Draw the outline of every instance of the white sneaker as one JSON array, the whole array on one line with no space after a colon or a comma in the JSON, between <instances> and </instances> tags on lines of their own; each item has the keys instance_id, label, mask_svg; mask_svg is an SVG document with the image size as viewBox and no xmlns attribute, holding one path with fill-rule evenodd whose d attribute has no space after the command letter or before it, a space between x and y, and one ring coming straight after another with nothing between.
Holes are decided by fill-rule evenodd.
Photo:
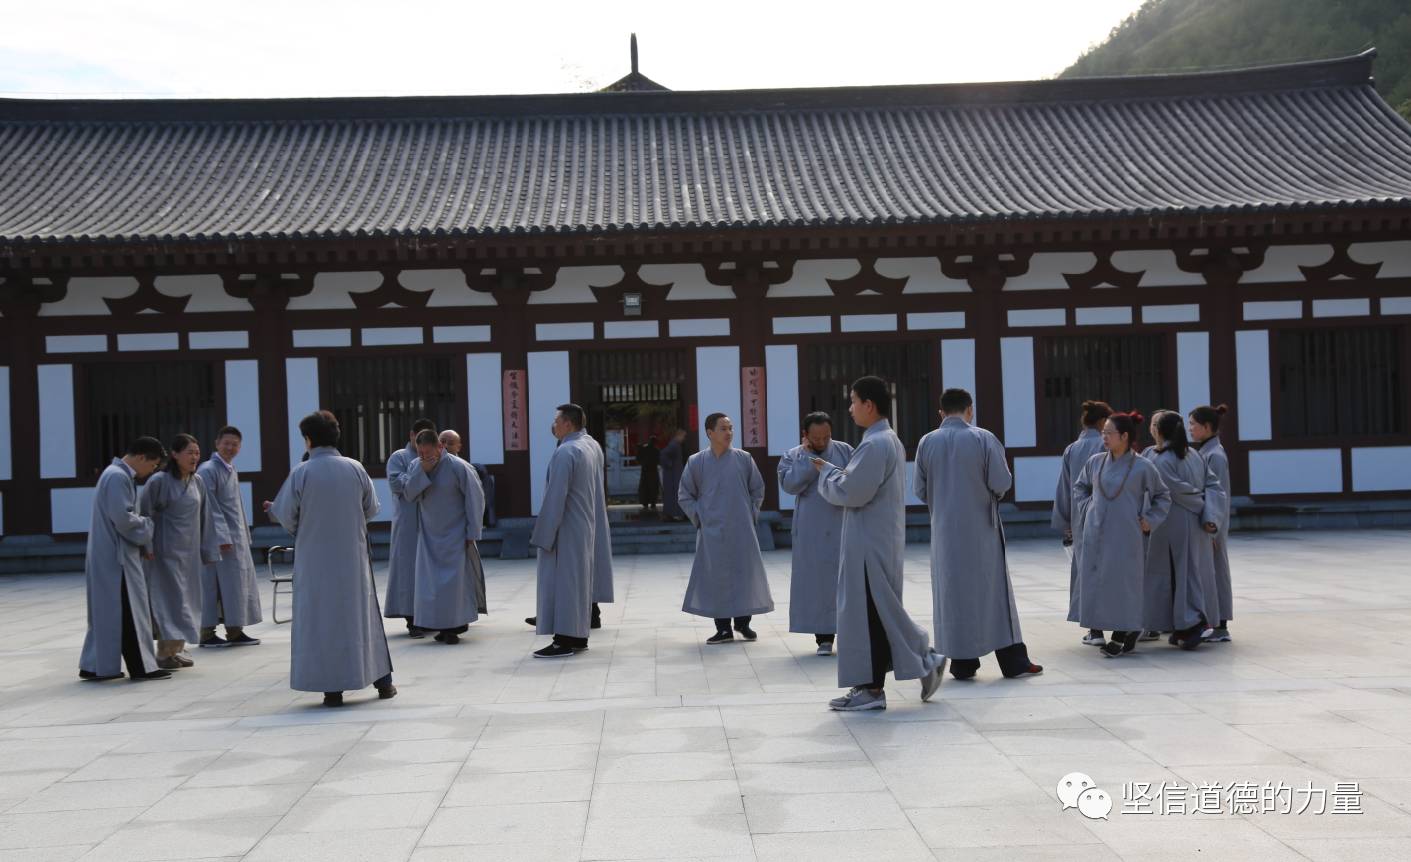
<instances>
[{"instance_id":1,"label":"white sneaker","mask_svg":"<svg viewBox=\"0 0 1411 862\"><path fill-rule=\"evenodd\" d=\"M1087 645L1097 646L1101 647L1106 642L1105 638L1087 634L1082 639L1082 644Z\"/></svg>"},{"instance_id":2,"label":"white sneaker","mask_svg":"<svg viewBox=\"0 0 1411 862\"><path fill-rule=\"evenodd\" d=\"M1231 636L1227 628L1222 627L1218 627L1204 635L1203 639L1208 642L1219 643L1225 643L1232 642Z\"/></svg>"},{"instance_id":3,"label":"white sneaker","mask_svg":"<svg viewBox=\"0 0 1411 862\"><path fill-rule=\"evenodd\" d=\"M817 644L816 655L821 656L831 656L833 653L833 643L831 642Z\"/></svg>"},{"instance_id":4,"label":"white sneaker","mask_svg":"<svg viewBox=\"0 0 1411 862\"><path fill-rule=\"evenodd\" d=\"M886 698L884 690L874 694L867 688L863 686L856 686L851 689L847 695L833 699L828 703L831 710L840 711L886 710Z\"/></svg>"}]
</instances>

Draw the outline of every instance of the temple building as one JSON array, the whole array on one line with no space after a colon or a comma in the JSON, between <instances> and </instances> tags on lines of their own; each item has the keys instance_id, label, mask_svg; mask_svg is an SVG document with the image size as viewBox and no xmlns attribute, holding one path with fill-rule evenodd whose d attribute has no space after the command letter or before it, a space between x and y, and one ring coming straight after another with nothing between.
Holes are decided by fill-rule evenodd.
<instances>
[{"instance_id":1,"label":"temple building","mask_svg":"<svg viewBox=\"0 0 1411 862\"><path fill-rule=\"evenodd\" d=\"M344 453L363 462L385 496L384 462L420 415L462 432L468 457L496 475L501 517L530 517L540 505L555 405L578 401L609 454L611 492L629 494L636 444L682 425L698 447L706 414L726 411L770 484L766 508L792 508L773 482L776 459L799 441L802 415L827 409L842 439L859 437L846 416L849 381L868 372L895 382L894 424L909 450L936 424L940 389L959 385L976 393L977 421L1005 442L1017 480L1010 500L1019 511L1051 505L1060 451L1078 434L1078 403L1089 397L1144 411L1229 403L1223 434L1238 496L1249 506L1335 503L1369 513L1411 496L1411 128L1373 90L1371 52L1342 59L1206 73L983 84L674 92L634 72L602 92L557 95L256 100L0 100L0 494L6 538L84 533L95 476L132 436L189 431L208 444L227 421L245 432L239 467L251 502L271 496L304 450L293 423L310 410L327 407L341 419Z\"/></svg>"}]
</instances>

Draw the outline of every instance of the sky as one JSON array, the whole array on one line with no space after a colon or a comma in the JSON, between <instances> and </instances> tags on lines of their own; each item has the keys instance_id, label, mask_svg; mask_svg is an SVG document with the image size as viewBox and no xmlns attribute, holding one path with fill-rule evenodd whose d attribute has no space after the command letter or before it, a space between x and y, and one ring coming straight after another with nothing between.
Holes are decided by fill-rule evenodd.
<instances>
[{"instance_id":1,"label":"sky","mask_svg":"<svg viewBox=\"0 0 1411 862\"><path fill-rule=\"evenodd\" d=\"M307 0L186 0L182 2L0 0L0 97L271 97L579 92L607 85L629 71L628 34L638 33L642 73L672 89L725 89L1017 80L1053 77L1141 5L1141 0L870 0L801 2L718 0L702 3L535 0L531 2L383 2Z\"/></svg>"}]
</instances>

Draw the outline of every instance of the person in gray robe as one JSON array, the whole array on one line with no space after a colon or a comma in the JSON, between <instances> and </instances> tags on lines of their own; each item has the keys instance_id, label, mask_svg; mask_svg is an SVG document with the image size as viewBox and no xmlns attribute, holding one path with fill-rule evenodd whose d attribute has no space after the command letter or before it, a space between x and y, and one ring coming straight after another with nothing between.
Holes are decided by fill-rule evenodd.
<instances>
[{"instance_id":1,"label":"person in gray robe","mask_svg":"<svg viewBox=\"0 0 1411 862\"><path fill-rule=\"evenodd\" d=\"M1164 409L1155 413L1150 428L1155 444L1141 454L1157 468L1171 496L1172 504L1167 519L1150 533L1145 573L1146 629L1153 631L1172 631L1171 643L1191 651L1199 646L1208 621L1218 621L1219 611L1211 535L1217 532L1227 500L1215 474L1210 470L1201 456L1189 446L1181 415Z\"/></svg>"},{"instance_id":2,"label":"person in gray robe","mask_svg":"<svg viewBox=\"0 0 1411 862\"><path fill-rule=\"evenodd\" d=\"M606 460L604 451L596 439L585 434L586 442L591 443L596 450L598 478L605 491L597 496L595 506L595 541L591 622L590 627L594 629L601 628L601 613L600 604L614 602L614 581L611 536L606 503Z\"/></svg>"},{"instance_id":3,"label":"person in gray robe","mask_svg":"<svg viewBox=\"0 0 1411 862\"><path fill-rule=\"evenodd\" d=\"M990 431L973 426L973 397L964 389L951 388L941 394L942 425L922 437L916 450L913 492L929 509L931 531L930 549L935 648L949 659L951 674L957 679L972 679L980 668L980 657L993 652L1004 677L1013 678L1041 674L1044 668L1031 662L1021 632L1014 592L1007 566L1005 539L997 504L1014 484L1002 444Z\"/></svg>"},{"instance_id":4,"label":"person in gray robe","mask_svg":"<svg viewBox=\"0 0 1411 862\"><path fill-rule=\"evenodd\" d=\"M852 445L832 439L832 424L830 415L821 411L808 414L804 419L801 445L785 452L777 466L780 490L795 496L791 527L792 538L789 625L790 632L814 634L818 656L832 655L837 627L837 588L843 509L826 500L817 492L818 474L811 461L816 456L838 467L846 467L853 450Z\"/></svg>"},{"instance_id":5,"label":"person in gray robe","mask_svg":"<svg viewBox=\"0 0 1411 862\"><path fill-rule=\"evenodd\" d=\"M1212 539L1215 576L1220 612L1218 622L1212 621L1213 631L1204 639L1208 642L1231 642L1231 636L1228 629L1228 621L1233 618L1233 602L1231 572L1229 561L1227 540L1229 535L1231 511L1233 504L1229 459L1218 435L1221 417L1228 412L1228 407L1222 404L1217 406L1204 405L1193 410L1188 417L1188 428L1193 445L1216 476L1225 495L1227 503L1217 530Z\"/></svg>"},{"instance_id":6,"label":"person in gray robe","mask_svg":"<svg viewBox=\"0 0 1411 862\"><path fill-rule=\"evenodd\" d=\"M293 572L295 595L291 639L290 689L324 693L325 706L343 706L343 692L375 685L381 699L393 698L398 693L392 682L392 666L371 569L367 525L380 508L371 480L360 463L337 452L340 428L332 413L323 410L305 417L298 423L310 458L293 469L273 502L265 502L265 511L296 539Z\"/></svg>"},{"instance_id":7,"label":"person in gray robe","mask_svg":"<svg viewBox=\"0 0 1411 862\"><path fill-rule=\"evenodd\" d=\"M262 613L258 579L250 547L249 521L245 511L238 473L234 465L242 444L242 434L233 426L225 426L216 433L215 454L196 471L204 483L220 550L220 560L204 568L202 584L202 626L199 646L207 648L259 645L260 641L244 632L245 627L262 622ZM216 623L224 623L226 635L223 639L216 634Z\"/></svg>"},{"instance_id":8,"label":"person in gray robe","mask_svg":"<svg viewBox=\"0 0 1411 862\"><path fill-rule=\"evenodd\" d=\"M159 440L142 436L129 445L123 458L116 458L100 475L95 492L85 557L87 629L80 656L79 678L90 682L122 678L124 662L132 681L168 679L172 672L157 667L152 641L150 604L141 550L153 540L153 520L139 513L136 480L146 479L160 466L165 454Z\"/></svg>"},{"instance_id":9,"label":"person in gray robe","mask_svg":"<svg viewBox=\"0 0 1411 862\"><path fill-rule=\"evenodd\" d=\"M733 421L725 414L712 412L704 422L711 447L689 457L678 488L678 503L697 530L696 549L682 611L713 619L717 632L706 640L706 644L722 644L734 640L731 624L748 643L758 639L750 625L753 616L774 610L755 525L765 494L764 482L752 455L733 447Z\"/></svg>"},{"instance_id":10,"label":"person in gray robe","mask_svg":"<svg viewBox=\"0 0 1411 862\"><path fill-rule=\"evenodd\" d=\"M601 448L583 430L584 413L581 407L572 403L558 406L551 431L559 442L547 467L546 488L529 542L537 549L537 614L532 618L538 634L553 635L552 643L532 653L537 658L549 659L566 658L587 649L599 555L599 531L606 521L600 522L598 510L604 507L604 465Z\"/></svg>"},{"instance_id":11,"label":"person in gray robe","mask_svg":"<svg viewBox=\"0 0 1411 862\"><path fill-rule=\"evenodd\" d=\"M1050 525L1062 533L1064 546L1067 551L1070 572L1069 597L1069 615L1076 612L1076 585L1078 568L1072 527L1073 497L1073 484L1088 459L1103 450L1101 428L1113 411L1109 404L1103 401L1087 400L1081 404L1081 420L1083 428L1078 438L1063 450ZM1101 646L1105 641L1104 631L1090 630L1081 638L1084 645Z\"/></svg>"},{"instance_id":12,"label":"person in gray robe","mask_svg":"<svg viewBox=\"0 0 1411 862\"><path fill-rule=\"evenodd\" d=\"M435 431L435 424L428 419L421 418L414 421L407 445L391 454L386 463L386 477L392 502L389 553L383 612L385 617L405 619L409 638L424 638L428 630L417 625L414 620L415 600L417 526L415 505L407 503L404 498L403 478L418 458L415 443L416 436L423 430Z\"/></svg>"},{"instance_id":13,"label":"person in gray robe","mask_svg":"<svg viewBox=\"0 0 1411 862\"><path fill-rule=\"evenodd\" d=\"M668 443L661 452L659 460L662 485L662 519L669 522L686 521L685 514L678 500L679 486L685 462L685 453L684 448L687 435L685 429L677 429Z\"/></svg>"},{"instance_id":14,"label":"person in gray robe","mask_svg":"<svg viewBox=\"0 0 1411 862\"><path fill-rule=\"evenodd\" d=\"M482 534L484 499L478 476L468 463L443 451L434 430L422 430L415 441L418 456L402 477L403 505L415 506L417 527L414 617L421 628L437 631L436 640L448 644L459 643L459 636L479 617L484 575L476 543Z\"/></svg>"},{"instance_id":15,"label":"person in gray robe","mask_svg":"<svg viewBox=\"0 0 1411 862\"><path fill-rule=\"evenodd\" d=\"M1115 413L1109 417L1102 431L1105 451L1090 458L1074 483L1074 532L1079 564L1078 600L1068 619L1090 629L1113 630L1112 639L1101 646L1105 656L1114 657L1133 651L1141 634L1144 617L1144 574L1149 533L1166 519L1172 501L1156 467L1131 449L1143 421L1140 413Z\"/></svg>"},{"instance_id":16,"label":"person in gray robe","mask_svg":"<svg viewBox=\"0 0 1411 862\"><path fill-rule=\"evenodd\" d=\"M211 508L207 503L204 481L196 476L201 454L199 443L189 434L178 434L171 444L168 465L145 482L140 495L141 512L153 520L153 539L144 561L154 634L157 641L157 667L173 670L194 665L184 645L198 642L202 607L202 581L204 564L217 562L221 556Z\"/></svg>"},{"instance_id":17,"label":"person in gray robe","mask_svg":"<svg viewBox=\"0 0 1411 862\"><path fill-rule=\"evenodd\" d=\"M866 431L844 470L820 458L811 462L820 472L818 491L825 500L844 508L837 604L839 646L838 681L849 693L830 701L829 708L841 711L886 709L885 674L891 670L896 680L920 679L922 701L928 701L940 687L946 659L931 648L929 633L912 621L903 604L906 490L906 450L890 425L891 393L885 381L868 375L852 383L850 415Z\"/></svg>"}]
</instances>

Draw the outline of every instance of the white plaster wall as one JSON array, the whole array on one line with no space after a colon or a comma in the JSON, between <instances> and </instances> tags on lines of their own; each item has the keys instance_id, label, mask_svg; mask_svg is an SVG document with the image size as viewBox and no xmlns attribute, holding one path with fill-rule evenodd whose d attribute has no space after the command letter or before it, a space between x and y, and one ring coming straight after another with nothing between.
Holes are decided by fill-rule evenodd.
<instances>
[{"instance_id":1,"label":"white plaster wall","mask_svg":"<svg viewBox=\"0 0 1411 862\"><path fill-rule=\"evenodd\" d=\"M765 350L766 372L766 421L769 455L780 456L796 445L801 436L800 429L801 422L798 380L798 350L796 345L766 345ZM841 417L834 417L834 423L841 421Z\"/></svg>"},{"instance_id":2,"label":"white plaster wall","mask_svg":"<svg viewBox=\"0 0 1411 862\"><path fill-rule=\"evenodd\" d=\"M736 424L736 447L743 441L740 427L741 417L741 369L738 346L696 347L696 366L699 447L706 447L705 420L710 413L721 412L728 414Z\"/></svg>"},{"instance_id":3,"label":"white plaster wall","mask_svg":"<svg viewBox=\"0 0 1411 862\"><path fill-rule=\"evenodd\" d=\"M1016 502L1053 502L1062 462L1062 456L1026 456L1014 458L1014 485Z\"/></svg>"},{"instance_id":4,"label":"white plaster wall","mask_svg":"<svg viewBox=\"0 0 1411 862\"><path fill-rule=\"evenodd\" d=\"M259 472L262 468L262 444L260 420L261 416L258 371L258 360L232 360L225 362L226 404L226 423L235 426L242 432L242 446L238 461L238 469L243 472ZM201 441L203 447L210 449L215 441Z\"/></svg>"},{"instance_id":5,"label":"white plaster wall","mask_svg":"<svg viewBox=\"0 0 1411 862\"><path fill-rule=\"evenodd\" d=\"M287 358L285 362L287 386L286 400L289 429L288 443L291 468L299 463L305 449L303 438L297 427L300 419L321 408L317 358Z\"/></svg>"},{"instance_id":6,"label":"white plaster wall","mask_svg":"<svg viewBox=\"0 0 1411 862\"><path fill-rule=\"evenodd\" d=\"M1349 257L1358 262L1367 263L1382 263L1377 278L1395 278L1411 276L1411 241L1397 241L1366 243L1355 243L1349 246Z\"/></svg>"},{"instance_id":7,"label":"white plaster wall","mask_svg":"<svg viewBox=\"0 0 1411 862\"><path fill-rule=\"evenodd\" d=\"M979 423L980 409L977 392L976 375L975 340L968 338L944 339L940 341L941 361L941 374L940 389L953 388L963 388L970 392L975 401L974 408L975 422Z\"/></svg>"},{"instance_id":8,"label":"white plaster wall","mask_svg":"<svg viewBox=\"0 0 1411 862\"><path fill-rule=\"evenodd\" d=\"M176 297L186 296L190 297L184 313L227 313L252 311L253 307L248 300L231 296L225 291L223 280L219 275L210 274L158 276L153 283L157 291L165 295Z\"/></svg>"},{"instance_id":9,"label":"white plaster wall","mask_svg":"<svg viewBox=\"0 0 1411 862\"><path fill-rule=\"evenodd\" d=\"M775 335L792 334L823 333L831 332L831 318L825 314L818 316L801 316L777 317L772 319L772 330Z\"/></svg>"},{"instance_id":10,"label":"white plaster wall","mask_svg":"<svg viewBox=\"0 0 1411 862\"><path fill-rule=\"evenodd\" d=\"M234 349L241 350L248 349L249 343L248 331L197 331L188 333L188 342L192 350L211 349Z\"/></svg>"},{"instance_id":11,"label":"white plaster wall","mask_svg":"<svg viewBox=\"0 0 1411 862\"><path fill-rule=\"evenodd\" d=\"M644 281L651 284L671 284L672 286L666 296L667 301L735 300L734 293L728 285L715 285L706 278L704 267L699 264L652 264L642 266L637 274Z\"/></svg>"},{"instance_id":12,"label":"white plaster wall","mask_svg":"<svg viewBox=\"0 0 1411 862\"><path fill-rule=\"evenodd\" d=\"M386 478L372 478L372 482L376 496L379 502L379 513L371 519L369 523L390 522L395 511L393 498Z\"/></svg>"},{"instance_id":13,"label":"white plaster wall","mask_svg":"<svg viewBox=\"0 0 1411 862\"><path fill-rule=\"evenodd\" d=\"M1141 287L1184 286L1203 286L1204 282L1200 274L1184 272L1178 267L1174 253L1169 250L1134 250L1114 252L1112 256L1112 263L1116 268L1125 272L1144 272L1140 282Z\"/></svg>"},{"instance_id":14,"label":"white plaster wall","mask_svg":"<svg viewBox=\"0 0 1411 862\"><path fill-rule=\"evenodd\" d=\"M674 319L669 321L668 331L670 337L724 337L730 335L730 322L728 318L696 318L694 319Z\"/></svg>"},{"instance_id":15,"label":"white plaster wall","mask_svg":"<svg viewBox=\"0 0 1411 862\"><path fill-rule=\"evenodd\" d=\"M825 279L843 279L859 274L861 267L856 259L825 259L823 260L805 260L796 262L791 280L778 285L770 286L767 298L832 297L832 291Z\"/></svg>"},{"instance_id":16,"label":"white plaster wall","mask_svg":"<svg viewBox=\"0 0 1411 862\"><path fill-rule=\"evenodd\" d=\"M1249 452L1250 494L1337 493L1342 490L1342 466L1340 449L1294 449L1290 450L1259 450Z\"/></svg>"},{"instance_id":17,"label":"white plaster wall","mask_svg":"<svg viewBox=\"0 0 1411 862\"><path fill-rule=\"evenodd\" d=\"M471 462L486 464L504 464L503 381L500 352L467 354L467 388L469 425L462 446Z\"/></svg>"},{"instance_id":18,"label":"white plaster wall","mask_svg":"<svg viewBox=\"0 0 1411 862\"><path fill-rule=\"evenodd\" d=\"M1096 265L1097 259L1095 254L1088 252L1056 252L1032 254L1029 264L1028 270L1025 274L1006 280L1003 291L1060 290L1070 289L1063 275L1086 273Z\"/></svg>"},{"instance_id":19,"label":"white plaster wall","mask_svg":"<svg viewBox=\"0 0 1411 862\"><path fill-rule=\"evenodd\" d=\"M1272 421L1271 415L1269 347L1267 330L1243 330L1236 332L1236 375L1238 390L1237 404L1239 436L1241 440L1271 440Z\"/></svg>"},{"instance_id":20,"label":"white plaster wall","mask_svg":"<svg viewBox=\"0 0 1411 862\"><path fill-rule=\"evenodd\" d=\"M1036 404L1033 347L1033 339L1028 337L1001 337L1001 361L1004 414L1004 445L1008 448L1020 448L1036 445Z\"/></svg>"},{"instance_id":21,"label":"white plaster wall","mask_svg":"<svg viewBox=\"0 0 1411 862\"><path fill-rule=\"evenodd\" d=\"M40 458L40 479L71 478L76 475L75 414L73 367L67 364L37 365L37 379L39 395Z\"/></svg>"},{"instance_id":22,"label":"white plaster wall","mask_svg":"<svg viewBox=\"0 0 1411 862\"><path fill-rule=\"evenodd\" d=\"M51 533L88 533L91 523L92 507L96 489L92 485L75 488L59 488L51 489Z\"/></svg>"},{"instance_id":23,"label":"white plaster wall","mask_svg":"<svg viewBox=\"0 0 1411 862\"><path fill-rule=\"evenodd\" d=\"M634 339L655 338L659 337L659 322L655 320L630 320L626 321L604 321L604 339Z\"/></svg>"},{"instance_id":24,"label":"white plaster wall","mask_svg":"<svg viewBox=\"0 0 1411 862\"><path fill-rule=\"evenodd\" d=\"M351 309L356 308L350 296L350 292L367 292L376 289L382 282L382 273L374 271L358 272L341 272L319 273L315 276L313 287L309 294L291 298L287 307L288 311Z\"/></svg>"},{"instance_id":25,"label":"white plaster wall","mask_svg":"<svg viewBox=\"0 0 1411 862\"><path fill-rule=\"evenodd\" d=\"M407 289L420 292L432 292L426 307L473 307L496 306L496 301L491 294L473 290L467 286L464 273L458 269L430 269L426 270L404 270L399 273L399 282Z\"/></svg>"},{"instance_id":26,"label":"white plaster wall","mask_svg":"<svg viewBox=\"0 0 1411 862\"><path fill-rule=\"evenodd\" d=\"M1411 446L1386 446L1382 447L1353 447L1352 452L1352 487L1354 491L1395 491L1411 489Z\"/></svg>"},{"instance_id":27,"label":"white plaster wall","mask_svg":"<svg viewBox=\"0 0 1411 862\"><path fill-rule=\"evenodd\" d=\"M1179 408L1185 416L1197 406L1210 404L1210 358L1209 336L1208 332L1178 332L1177 337L1177 381Z\"/></svg>"},{"instance_id":28,"label":"white plaster wall","mask_svg":"<svg viewBox=\"0 0 1411 862\"><path fill-rule=\"evenodd\" d=\"M1327 262L1333 255L1332 245L1321 244L1317 245L1271 246L1267 251L1261 266L1242 275L1240 284L1251 284L1275 282L1303 282L1305 279L1299 266L1316 266Z\"/></svg>"},{"instance_id":29,"label":"white plaster wall","mask_svg":"<svg viewBox=\"0 0 1411 862\"><path fill-rule=\"evenodd\" d=\"M557 406L572 400L569 372L569 355L567 351L529 352L527 359L528 438L530 461L531 503L532 513L537 515L542 505L547 474L547 466L557 444L551 429Z\"/></svg>"},{"instance_id":30,"label":"white plaster wall","mask_svg":"<svg viewBox=\"0 0 1411 862\"><path fill-rule=\"evenodd\" d=\"M588 266L586 267L564 267L558 271L553 285L545 290L531 293L528 299L530 305L566 304L571 303L595 303L596 299L589 285L605 286L616 284L623 276L623 269L619 266Z\"/></svg>"},{"instance_id":31,"label":"white plaster wall","mask_svg":"<svg viewBox=\"0 0 1411 862\"><path fill-rule=\"evenodd\" d=\"M937 257L895 258L881 258L876 261L875 268L879 274L894 278L907 277L908 281L903 291L905 295L933 293L967 293L971 292L967 283L962 279L953 279L944 275Z\"/></svg>"},{"instance_id":32,"label":"white plaster wall","mask_svg":"<svg viewBox=\"0 0 1411 862\"><path fill-rule=\"evenodd\" d=\"M81 277L70 278L65 298L59 302L43 304L38 312L40 317L65 316L83 316L87 315L106 316L111 314L103 299L108 298L120 298L129 296L136 292L139 286L136 278L124 276L95 278Z\"/></svg>"}]
</instances>

